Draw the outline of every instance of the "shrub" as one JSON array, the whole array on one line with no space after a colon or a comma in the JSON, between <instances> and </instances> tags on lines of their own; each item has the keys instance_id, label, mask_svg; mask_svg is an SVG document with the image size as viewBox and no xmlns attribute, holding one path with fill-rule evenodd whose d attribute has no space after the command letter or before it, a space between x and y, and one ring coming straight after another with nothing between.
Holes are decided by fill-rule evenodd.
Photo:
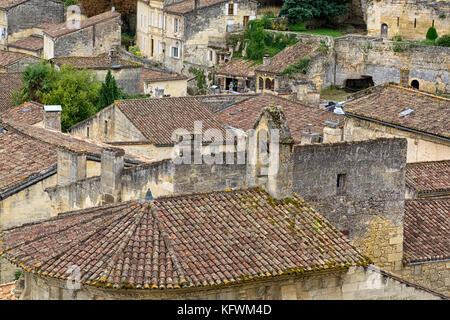
<instances>
[{"instance_id":1,"label":"shrub","mask_svg":"<svg viewBox=\"0 0 450 320\"><path fill-rule=\"evenodd\" d=\"M398 42L399 42L403 41L402 37L399 35L397 35L393 37L392 40Z\"/></svg>"},{"instance_id":2,"label":"shrub","mask_svg":"<svg viewBox=\"0 0 450 320\"><path fill-rule=\"evenodd\" d=\"M329 47L328 46L324 40L320 40L320 43L317 49L316 49L317 51L325 54L329 52L328 51Z\"/></svg>"},{"instance_id":3,"label":"shrub","mask_svg":"<svg viewBox=\"0 0 450 320\"><path fill-rule=\"evenodd\" d=\"M135 39L136 38L126 33L122 33L121 41L121 45L125 47L127 49L132 46L133 46Z\"/></svg>"},{"instance_id":4,"label":"shrub","mask_svg":"<svg viewBox=\"0 0 450 320\"><path fill-rule=\"evenodd\" d=\"M396 52L404 52L408 50L407 46L405 45L400 44L396 44L395 46L394 44L393 51Z\"/></svg>"},{"instance_id":5,"label":"shrub","mask_svg":"<svg viewBox=\"0 0 450 320\"><path fill-rule=\"evenodd\" d=\"M427 40L434 40L438 38L438 34L435 28L434 27L430 27L427 32L426 37Z\"/></svg>"},{"instance_id":6,"label":"shrub","mask_svg":"<svg viewBox=\"0 0 450 320\"><path fill-rule=\"evenodd\" d=\"M20 276L22 275L22 271L20 270L19 270L15 272L14 275L14 279L15 281L19 280Z\"/></svg>"},{"instance_id":7,"label":"shrub","mask_svg":"<svg viewBox=\"0 0 450 320\"><path fill-rule=\"evenodd\" d=\"M291 75L295 73L300 72L304 74L306 74L309 66L310 60L310 58L308 57L303 57L298 61L293 64L292 64L285 69L280 73L283 75Z\"/></svg>"},{"instance_id":8,"label":"shrub","mask_svg":"<svg viewBox=\"0 0 450 320\"><path fill-rule=\"evenodd\" d=\"M135 45L137 46L132 46L129 48L129 52L139 57L142 57L142 54L140 50L139 46Z\"/></svg>"},{"instance_id":9,"label":"shrub","mask_svg":"<svg viewBox=\"0 0 450 320\"><path fill-rule=\"evenodd\" d=\"M450 47L450 34L446 34L438 38L435 43L437 44L435 45L446 47Z\"/></svg>"}]
</instances>

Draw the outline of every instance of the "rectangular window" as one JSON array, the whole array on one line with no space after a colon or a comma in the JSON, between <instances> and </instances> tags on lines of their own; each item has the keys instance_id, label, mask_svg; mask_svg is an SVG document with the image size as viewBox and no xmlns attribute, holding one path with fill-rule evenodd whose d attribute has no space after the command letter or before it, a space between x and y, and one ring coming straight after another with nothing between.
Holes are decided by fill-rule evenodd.
<instances>
[{"instance_id":1,"label":"rectangular window","mask_svg":"<svg viewBox=\"0 0 450 320\"><path fill-rule=\"evenodd\" d=\"M212 61L213 59L213 52L211 49L209 52L209 60Z\"/></svg>"},{"instance_id":2,"label":"rectangular window","mask_svg":"<svg viewBox=\"0 0 450 320\"><path fill-rule=\"evenodd\" d=\"M178 18L175 18L174 21L174 33L179 33L180 25L179 27L180 21Z\"/></svg>"},{"instance_id":3,"label":"rectangular window","mask_svg":"<svg viewBox=\"0 0 450 320\"><path fill-rule=\"evenodd\" d=\"M234 5L235 4L232 3L228 4L228 15L234 15Z\"/></svg>"},{"instance_id":4,"label":"rectangular window","mask_svg":"<svg viewBox=\"0 0 450 320\"><path fill-rule=\"evenodd\" d=\"M152 12L151 19L151 25L154 26L155 26L154 16L154 12Z\"/></svg>"},{"instance_id":5,"label":"rectangular window","mask_svg":"<svg viewBox=\"0 0 450 320\"><path fill-rule=\"evenodd\" d=\"M162 18L162 14L159 14L158 17L158 26L161 30L162 29L162 25L163 23Z\"/></svg>"},{"instance_id":6,"label":"rectangular window","mask_svg":"<svg viewBox=\"0 0 450 320\"><path fill-rule=\"evenodd\" d=\"M90 129L91 128L87 127L87 138L91 137L90 136Z\"/></svg>"},{"instance_id":7,"label":"rectangular window","mask_svg":"<svg viewBox=\"0 0 450 320\"><path fill-rule=\"evenodd\" d=\"M108 133L108 122L106 119L104 122L104 131L105 137Z\"/></svg>"},{"instance_id":8,"label":"rectangular window","mask_svg":"<svg viewBox=\"0 0 450 320\"><path fill-rule=\"evenodd\" d=\"M399 20L400 20L398 16L397 18L397 26L399 26Z\"/></svg>"},{"instance_id":9,"label":"rectangular window","mask_svg":"<svg viewBox=\"0 0 450 320\"><path fill-rule=\"evenodd\" d=\"M171 47L171 51L172 57L177 58L179 58L179 48L177 47Z\"/></svg>"},{"instance_id":10,"label":"rectangular window","mask_svg":"<svg viewBox=\"0 0 450 320\"><path fill-rule=\"evenodd\" d=\"M416 28L417 24L417 20L415 17L414 24L414 28Z\"/></svg>"},{"instance_id":11,"label":"rectangular window","mask_svg":"<svg viewBox=\"0 0 450 320\"><path fill-rule=\"evenodd\" d=\"M337 193L340 194L344 192L345 191L346 183L346 174L338 174L337 177Z\"/></svg>"},{"instance_id":12,"label":"rectangular window","mask_svg":"<svg viewBox=\"0 0 450 320\"><path fill-rule=\"evenodd\" d=\"M166 16L164 16L163 21L163 30L167 29L166 28Z\"/></svg>"}]
</instances>

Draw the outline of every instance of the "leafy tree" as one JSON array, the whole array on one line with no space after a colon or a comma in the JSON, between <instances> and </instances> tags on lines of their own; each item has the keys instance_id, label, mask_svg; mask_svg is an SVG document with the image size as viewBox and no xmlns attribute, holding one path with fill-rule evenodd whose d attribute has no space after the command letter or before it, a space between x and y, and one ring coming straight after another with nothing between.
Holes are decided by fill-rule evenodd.
<instances>
[{"instance_id":1,"label":"leafy tree","mask_svg":"<svg viewBox=\"0 0 450 320\"><path fill-rule=\"evenodd\" d=\"M267 33L264 29L264 24L259 20L253 20L249 22L246 32L245 38L250 40L246 50L246 55L247 59L252 60L262 60L264 53L265 45L264 41Z\"/></svg>"},{"instance_id":2,"label":"leafy tree","mask_svg":"<svg viewBox=\"0 0 450 320\"><path fill-rule=\"evenodd\" d=\"M326 19L329 21L333 18L343 14L347 13L349 9L347 8L346 3L350 2L350 0L286 0L283 4L282 10L280 12L280 16L287 16L290 22L294 24L307 20L314 18Z\"/></svg>"},{"instance_id":3,"label":"leafy tree","mask_svg":"<svg viewBox=\"0 0 450 320\"><path fill-rule=\"evenodd\" d=\"M98 110L100 110L112 104L117 100L121 98L122 96L121 90L117 87L116 81L110 70L109 69L105 79L105 82L102 83L99 95L99 99Z\"/></svg>"},{"instance_id":4,"label":"leafy tree","mask_svg":"<svg viewBox=\"0 0 450 320\"><path fill-rule=\"evenodd\" d=\"M42 97L42 103L49 105L62 105L61 123L63 132L75 124L91 116L96 113L101 83L95 79L93 72L89 70L77 70L70 66L62 66L60 71L56 75L52 88L48 93L44 93Z\"/></svg>"},{"instance_id":5,"label":"leafy tree","mask_svg":"<svg viewBox=\"0 0 450 320\"><path fill-rule=\"evenodd\" d=\"M94 16L102 13L107 11L111 9L110 2L110 0L81 0L81 3L88 16Z\"/></svg>"},{"instance_id":6,"label":"leafy tree","mask_svg":"<svg viewBox=\"0 0 450 320\"><path fill-rule=\"evenodd\" d=\"M12 103L15 105L19 105L25 102L30 101L42 102L42 96L51 90L53 82L56 76L56 71L49 63L45 61L41 61L40 63L32 66L28 66L22 74L22 78L23 86L12 94Z\"/></svg>"},{"instance_id":7,"label":"leafy tree","mask_svg":"<svg viewBox=\"0 0 450 320\"><path fill-rule=\"evenodd\" d=\"M433 41L437 39L438 38L438 34L436 29L434 27L430 27L427 32L426 37L427 40L429 40Z\"/></svg>"},{"instance_id":8,"label":"leafy tree","mask_svg":"<svg viewBox=\"0 0 450 320\"><path fill-rule=\"evenodd\" d=\"M446 47L450 47L450 34L447 34L440 37L436 40L436 45Z\"/></svg>"}]
</instances>

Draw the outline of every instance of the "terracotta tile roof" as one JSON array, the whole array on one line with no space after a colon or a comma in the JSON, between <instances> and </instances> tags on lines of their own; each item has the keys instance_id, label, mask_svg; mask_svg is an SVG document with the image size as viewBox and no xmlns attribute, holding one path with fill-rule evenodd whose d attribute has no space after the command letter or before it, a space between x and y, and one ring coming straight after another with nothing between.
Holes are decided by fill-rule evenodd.
<instances>
[{"instance_id":1,"label":"terracotta tile roof","mask_svg":"<svg viewBox=\"0 0 450 320\"><path fill-rule=\"evenodd\" d=\"M30 1L28 0L0 0L0 9L7 9L25 2Z\"/></svg>"},{"instance_id":2,"label":"terracotta tile roof","mask_svg":"<svg viewBox=\"0 0 450 320\"><path fill-rule=\"evenodd\" d=\"M450 259L450 239L449 235L450 225L450 198L443 198L439 199L431 199L405 200L404 240L404 247L405 261L410 262L439 260L444 259Z\"/></svg>"},{"instance_id":3,"label":"terracotta tile roof","mask_svg":"<svg viewBox=\"0 0 450 320\"><path fill-rule=\"evenodd\" d=\"M45 33L54 38L56 38L75 32L77 32L82 29L101 23L114 18L120 17L120 13L116 11L114 12L108 11L103 13L81 21L80 29L72 29L67 27L67 23L63 23L51 26L49 26L44 30L44 34Z\"/></svg>"},{"instance_id":4,"label":"terracotta tile roof","mask_svg":"<svg viewBox=\"0 0 450 320\"><path fill-rule=\"evenodd\" d=\"M228 63L219 68L216 72L217 75L227 75L241 77L248 77L250 78L255 76L255 69L259 67L259 65L252 65L256 62L243 59L233 59Z\"/></svg>"},{"instance_id":5,"label":"terracotta tile roof","mask_svg":"<svg viewBox=\"0 0 450 320\"><path fill-rule=\"evenodd\" d=\"M408 187L419 193L419 196L426 196L432 193L446 193L450 194L450 160L445 160L443 161L428 162L408 163L406 166L406 183Z\"/></svg>"},{"instance_id":6,"label":"terracotta tile roof","mask_svg":"<svg viewBox=\"0 0 450 320\"><path fill-rule=\"evenodd\" d=\"M194 0L188 0L180 2L171 5L165 6L164 5L164 10L168 12L180 14L186 14L191 12L194 11ZM199 9L203 8L218 4L220 3L227 2L227 0L200 0L199 3Z\"/></svg>"},{"instance_id":7,"label":"terracotta tile roof","mask_svg":"<svg viewBox=\"0 0 450 320\"><path fill-rule=\"evenodd\" d=\"M181 74L175 73L166 72L152 69L144 68L141 72L141 80L147 83L155 82L160 81L181 80L185 80L189 78Z\"/></svg>"},{"instance_id":8,"label":"terracotta tile roof","mask_svg":"<svg viewBox=\"0 0 450 320\"><path fill-rule=\"evenodd\" d=\"M5 111L0 115L0 118L6 121L10 120L25 124L32 125L36 124L43 121L43 117L44 107L42 104L35 102L27 102L23 104Z\"/></svg>"},{"instance_id":9,"label":"terracotta tile roof","mask_svg":"<svg viewBox=\"0 0 450 320\"><path fill-rule=\"evenodd\" d=\"M330 121L337 122L339 119L341 127L343 124L344 117L321 109L275 96L270 94L261 94L244 101L217 113L217 117L223 124L246 131L252 129L262 109L273 104L282 106L293 138L296 142L300 142L302 133L306 131L308 124L312 124L312 132L322 134L325 126L324 121Z\"/></svg>"},{"instance_id":10,"label":"terracotta tile roof","mask_svg":"<svg viewBox=\"0 0 450 320\"><path fill-rule=\"evenodd\" d=\"M367 89L358 94L360 97L352 101L348 102L343 106L346 113L376 120L443 137L450 138L450 99L436 96L415 90L393 85L383 85L376 87ZM406 116L401 116L400 113L409 109L415 110Z\"/></svg>"},{"instance_id":11,"label":"terracotta tile roof","mask_svg":"<svg viewBox=\"0 0 450 320\"><path fill-rule=\"evenodd\" d=\"M191 286L196 287L217 285L271 277L286 274L310 272L359 265L365 265L369 262L355 249L343 235L310 207L298 196L282 201L276 201L260 188L169 197L157 199L152 206L145 202L131 202L63 214L53 219L5 231L1 234L0 255L27 270L51 277L62 278L70 265L78 265L81 270L81 282L86 284L114 288L162 289Z\"/></svg>"},{"instance_id":12,"label":"terracotta tile roof","mask_svg":"<svg viewBox=\"0 0 450 320\"><path fill-rule=\"evenodd\" d=\"M12 92L18 89L22 86L22 73L0 73L0 118L4 111L9 109L13 107L13 104L11 102L11 96Z\"/></svg>"},{"instance_id":13,"label":"terracotta tile roof","mask_svg":"<svg viewBox=\"0 0 450 320\"><path fill-rule=\"evenodd\" d=\"M16 282L11 282L13 283L1 284L0 285L0 300L19 300L14 296L13 291L14 287L15 289Z\"/></svg>"},{"instance_id":14,"label":"terracotta tile roof","mask_svg":"<svg viewBox=\"0 0 450 320\"><path fill-rule=\"evenodd\" d=\"M44 42L43 37L35 36L33 35L28 37L9 44L9 47L17 48L26 50L31 51L37 51L42 50L44 46Z\"/></svg>"},{"instance_id":15,"label":"terracotta tile roof","mask_svg":"<svg viewBox=\"0 0 450 320\"><path fill-rule=\"evenodd\" d=\"M0 134L0 200L3 196L1 194L9 189L20 185L29 179L39 175L43 172L47 170L52 166L56 164L57 160L56 148L49 144L35 139L7 126L8 132Z\"/></svg>"},{"instance_id":16,"label":"terracotta tile roof","mask_svg":"<svg viewBox=\"0 0 450 320\"><path fill-rule=\"evenodd\" d=\"M256 67L256 72L279 74L280 73L289 66L298 61L302 58L311 55L318 46L314 44L309 44L303 43L299 41L295 44L286 48L271 58L270 62L267 66L261 65L257 68Z\"/></svg>"},{"instance_id":17,"label":"terracotta tile roof","mask_svg":"<svg viewBox=\"0 0 450 320\"><path fill-rule=\"evenodd\" d=\"M0 50L0 67L5 67L15 62L16 62L25 57L27 57L27 55L23 53L15 52Z\"/></svg>"},{"instance_id":18,"label":"terracotta tile roof","mask_svg":"<svg viewBox=\"0 0 450 320\"><path fill-rule=\"evenodd\" d=\"M224 125L218 121L213 113L208 108L195 97L179 97L173 98L123 100L119 101L117 106L122 112L149 141L151 143L159 145L169 145L173 144L172 135L177 129L185 129L192 133L194 129L194 123L201 120L203 131L210 129L218 129L222 131L225 138Z\"/></svg>"},{"instance_id":19,"label":"terracotta tile roof","mask_svg":"<svg viewBox=\"0 0 450 320\"><path fill-rule=\"evenodd\" d=\"M59 57L51 59L52 62L59 66L66 65L71 65L76 68L83 69L81 68L92 69L110 69L110 58L107 53L96 57ZM138 68L143 66L139 64L131 61L123 59L119 60L121 67L129 67Z\"/></svg>"}]
</instances>

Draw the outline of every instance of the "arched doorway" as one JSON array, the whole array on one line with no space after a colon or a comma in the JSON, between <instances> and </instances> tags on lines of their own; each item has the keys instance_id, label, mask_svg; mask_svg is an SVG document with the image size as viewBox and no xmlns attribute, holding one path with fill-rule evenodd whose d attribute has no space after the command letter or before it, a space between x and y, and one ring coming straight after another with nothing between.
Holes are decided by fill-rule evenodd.
<instances>
[{"instance_id":1,"label":"arched doorway","mask_svg":"<svg viewBox=\"0 0 450 320\"><path fill-rule=\"evenodd\" d=\"M383 38L387 38L388 34L388 25L384 23L381 26L381 37Z\"/></svg>"},{"instance_id":2,"label":"arched doorway","mask_svg":"<svg viewBox=\"0 0 450 320\"><path fill-rule=\"evenodd\" d=\"M271 79L267 78L265 82L265 89L268 90L273 90L273 81Z\"/></svg>"},{"instance_id":3,"label":"arched doorway","mask_svg":"<svg viewBox=\"0 0 450 320\"><path fill-rule=\"evenodd\" d=\"M411 83L411 87L412 87L417 90L419 90L419 81L417 80L413 80Z\"/></svg>"}]
</instances>

